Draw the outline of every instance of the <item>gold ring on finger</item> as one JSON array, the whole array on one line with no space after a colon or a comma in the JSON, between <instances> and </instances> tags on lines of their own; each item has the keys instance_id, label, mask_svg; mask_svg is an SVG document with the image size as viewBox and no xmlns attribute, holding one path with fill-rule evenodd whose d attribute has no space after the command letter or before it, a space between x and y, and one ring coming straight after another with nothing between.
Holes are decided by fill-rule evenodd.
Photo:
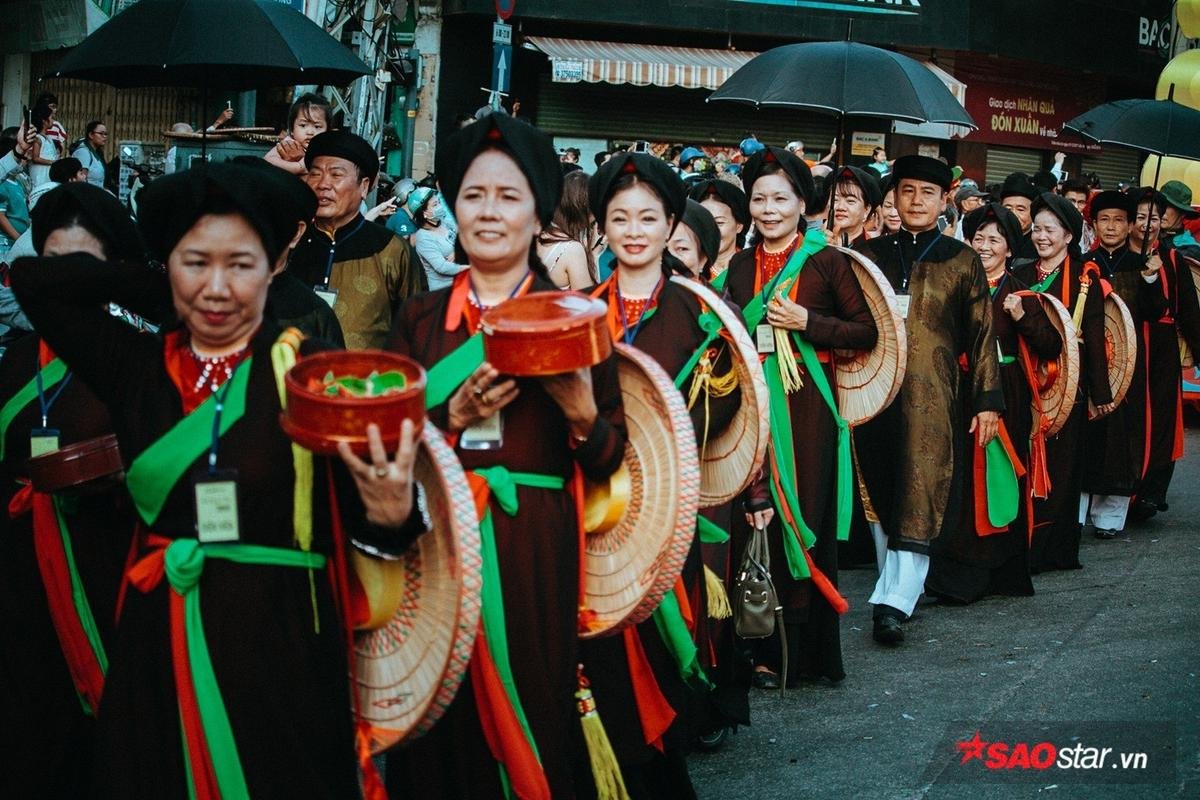
<instances>
[{"instance_id":1,"label":"gold ring on finger","mask_svg":"<svg viewBox=\"0 0 1200 800\"><path fill-rule=\"evenodd\" d=\"M374 469L374 477L381 479L386 478L389 472L389 468L385 466L376 466Z\"/></svg>"}]
</instances>

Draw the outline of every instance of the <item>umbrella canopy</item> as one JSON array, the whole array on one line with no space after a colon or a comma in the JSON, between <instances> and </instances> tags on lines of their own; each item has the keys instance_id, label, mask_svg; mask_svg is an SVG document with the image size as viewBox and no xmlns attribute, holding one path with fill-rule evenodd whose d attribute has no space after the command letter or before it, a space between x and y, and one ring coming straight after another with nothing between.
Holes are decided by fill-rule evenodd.
<instances>
[{"instance_id":1,"label":"umbrella canopy","mask_svg":"<svg viewBox=\"0 0 1200 800\"><path fill-rule=\"evenodd\" d=\"M1171 100L1127 99L1105 103L1082 114L1064 124L1065 128L1075 131L1096 142L1138 149L1155 155L1200 160L1200 112Z\"/></svg>"},{"instance_id":2,"label":"umbrella canopy","mask_svg":"<svg viewBox=\"0 0 1200 800\"><path fill-rule=\"evenodd\" d=\"M792 44L769 50L752 59L734 73L708 100L741 102L759 107L796 107L851 117L876 117L915 123L933 122L965 126L973 129L977 127L970 116L940 79L921 63L904 55L857 42L840 41Z\"/></svg>"},{"instance_id":3,"label":"umbrella canopy","mask_svg":"<svg viewBox=\"0 0 1200 800\"><path fill-rule=\"evenodd\" d=\"M320 84L343 85L363 75L371 74L371 70L342 44L301 13L275 0L141 0L105 23L70 52L49 76L91 80L120 88L156 86L172 86L240 90L294 84Z\"/></svg>"}]
</instances>

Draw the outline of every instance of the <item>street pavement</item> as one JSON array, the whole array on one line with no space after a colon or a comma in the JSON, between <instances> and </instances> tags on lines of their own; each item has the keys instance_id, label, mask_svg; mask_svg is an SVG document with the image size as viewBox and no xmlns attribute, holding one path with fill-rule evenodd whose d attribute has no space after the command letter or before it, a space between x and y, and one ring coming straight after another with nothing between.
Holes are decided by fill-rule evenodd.
<instances>
[{"instance_id":1,"label":"street pavement","mask_svg":"<svg viewBox=\"0 0 1200 800\"><path fill-rule=\"evenodd\" d=\"M1200 611L1197 604L1197 569L1200 557L1200 434L1194 416L1168 499L1171 509L1142 524L1129 524L1122 539L1098 541L1086 529L1080 555L1085 569L1036 575L1034 598L988 598L966 607L923 603L905 627L906 643L893 650L873 643L868 599L875 579L874 567L841 572L841 588L851 605L841 624L847 678L840 685L810 684L785 692L752 691L752 725L739 730L719 752L694 754L688 762L700 800L820 799L826 798L1006 800L1010 798L1085 799L1200 798L1200 658ZM1105 745L1085 723L1117 723L1124 735L1149 742L1151 721L1174 723L1174 768L1168 780L1150 784L1119 784L1093 769L1094 783L1080 784L1078 772L1016 770L1027 780L1005 783L1006 769L966 782L952 743L994 725L1016 723L1031 743L1041 741L1039 723L1062 723L1095 746Z\"/></svg>"}]
</instances>

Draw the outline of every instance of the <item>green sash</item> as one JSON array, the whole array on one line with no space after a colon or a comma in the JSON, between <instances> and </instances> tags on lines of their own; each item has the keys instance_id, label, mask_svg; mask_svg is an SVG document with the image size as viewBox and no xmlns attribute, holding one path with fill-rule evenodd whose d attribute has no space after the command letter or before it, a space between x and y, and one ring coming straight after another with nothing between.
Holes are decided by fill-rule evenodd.
<instances>
[{"instance_id":1,"label":"green sash","mask_svg":"<svg viewBox=\"0 0 1200 800\"><path fill-rule=\"evenodd\" d=\"M710 286L719 293L723 292L728 279L729 269L728 268L710 282Z\"/></svg>"},{"instance_id":2,"label":"green sash","mask_svg":"<svg viewBox=\"0 0 1200 800\"><path fill-rule=\"evenodd\" d=\"M481 624L496 669L514 713L520 723L531 750L540 760L540 753L518 693L512 668L507 633L498 550L496 544L492 510L490 502L479 524L482 562L482 584L480 592ZM475 474L486 480L492 496L501 510L512 517L519 509L517 487L522 486L555 490L564 490L565 480L561 477L534 473L512 472L501 465L473 469ZM498 765L506 797L511 797L511 788L504 765Z\"/></svg>"},{"instance_id":3,"label":"green sash","mask_svg":"<svg viewBox=\"0 0 1200 800\"><path fill-rule=\"evenodd\" d=\"M216 403L215 394L184 417L135 459L126 474L126 485L140 515L147 525L152 525L158 517L169 494L188 469L210 446ZM244 415L247 385L253 357L249 357L236 368L228 384L220 421L219 435L223 435Z\"/></svg>"},{"instance_id":4,"label":"green sash","mask_svg":"<svg viewBox=\"0 0 1200 800\"><path fill-rule=\"evenodd\" d=\"M17 415L31 402L38 396L37 379L35 376L6 402L0 410L0 460L4 459L7 430ZM43 391L55 385L64 378L67 372L66 364L56 357L40 370L43 384Z\"/></svg>"},{"instance_id":5,"label":"green sash","mask_svg":"<svg viewBox=\"0 0 1200 800\"><path fill-rule=\"evenodd\" d=\"M675 591L667 592L658 608L653 612L652 616L661 638L670 653L680 675L684 682L696 689L712 689L713 685L699 662L699 652L685 621Z\"/></svg>"},{"instance_id":6,"label":"green sash","mask_svg":"<svg viewBox=\"0 0 1200 800\"><path fill-rule=\"evenodd\" d=\"M770 482L771 493L777 506L790 512L779 515L784 531L783 544L791 575L796 579L809 578L810 573L801 547L808 549L816 542L816 536L803 518L795 488L797 483L792 421L780 373L777 352L767 356L764 367L769 393L772 454L771 464L775 479ZM810 377L826 404L838 428L838 443L836 485L836 535L839 541L848 541L852 513L853 487L851 480L851 446L849 425L838 411L834 395L811 343L793 331L789 337L795 349L800 355ZM786 292L798 277L809 256L825 249L826 243L823 231L808 231L803 241L775 281L746 305L743 315L750 330L754 330L765 316L765 299L777 289Z\"/></svg>"},{"instance_id":7,"label":"green sash","mask_svg":"<svg viewBox=\"0 0 1200 800\"><path fill-rule=\"evenodd\" d=\"M426 409L434 408L445 402L458 388L484 361L483 334L476 333L430 368L427 373L426 392Z\"/></svg>"},{"instance_id":8,"label":"green sash","mask_svg":"<svg viewBox=\"0 0 1200 800\"><path fill-rule=\"evenodd\" d=\"M1035 284L1030 287L1031 291L1042 293L1046 292L1050 286L1058 276L1061 270L1060 266L1043 280Z\"/></svg>"}]
</instances>

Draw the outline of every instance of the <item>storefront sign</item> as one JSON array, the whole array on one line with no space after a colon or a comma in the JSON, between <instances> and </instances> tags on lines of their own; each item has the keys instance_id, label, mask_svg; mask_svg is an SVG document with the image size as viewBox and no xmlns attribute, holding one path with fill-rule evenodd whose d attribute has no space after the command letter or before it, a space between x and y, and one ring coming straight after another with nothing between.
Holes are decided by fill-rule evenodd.
<instances>
[{"instance_id":1,"label":"storefront sign","mask_svg":"<svg viewBox=\"0 0 1200 800\"><path fill-rule=\"evenodd\" d=\"M581 61L575 61L559 59L553 59L551 63L552 65L552 82L579 82L583 80L584 68L584 63Z\"/></svg>"},{"instance_id":2,"label":"storefront sign","mask_svg":"<svg viewBox=\"0 0 1200 800\"><path fill-rule=\"evenodd\" d=\"M970 141L1038 149L1072 152L1099 152L1100 146L1087 143L1076 133L1062 130L1062 124L1091 108L1086 99L1030 88L983 83L971 81L968 87L966 109L979 126L979 130L965 137Z\"/></svg>"},{"instance_id":3,"label":"storefront sign","mask_svg":"<svg viewBox=\"0 0 1200 800\"><path fill-rule=\"evenodd\" d=\"M851 145L851 156L872 156L876 147L886 147L886 134L881 132L859 132L857 131L852 134Z\"/></svg>"},{"instance_id":4,"label":"storefront sign","mask_svg":"<svg viewBox=\"0 0 1200 800\"><path fill-rule=\"evenodd\" d=\"M829 10L890 15L916 15L922 12L921 0L735 0L735 2L763 5L772 5L821 10Z\"/></svg>"}]
</instances>

